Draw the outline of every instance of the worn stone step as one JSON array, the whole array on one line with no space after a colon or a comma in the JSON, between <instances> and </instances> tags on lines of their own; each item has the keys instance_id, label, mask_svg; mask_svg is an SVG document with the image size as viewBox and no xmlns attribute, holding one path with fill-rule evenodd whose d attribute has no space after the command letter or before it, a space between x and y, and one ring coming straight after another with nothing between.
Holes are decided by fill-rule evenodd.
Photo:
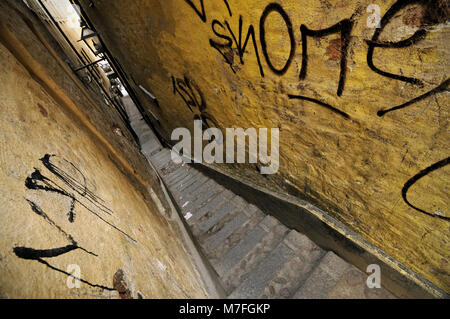
<instances>
[{"instance_id":1,"label":"worn stone step","mask_svg":"<svg viewBox=\"0 0 450 319\"><path fill-rule=\"evenodd\" d=\"M230 217L235 215L239 208L234 204L233 199L237 196L235 196L230 199L224 200L222 205L215 210L211 210L206 214L203 217L199 218L196 225L193 225L192 230L194 236L198 237L202 234L205 233L209 230L215 225L227 217L230 216Z\"/></svg>"},{"instance_id":2,"label":"worn stone step","mask_svg":"<svg viewBox=\"0 0 450 319\"><path fill-rule=\"evenodd\" d=\"M169 164L170 164L170 156L169 158L165 158L163 157L159 160L154 160L152 159L151 161L155 167L159 170L160 170Z\"/></svg>"},{"instance_id":3,"label":"worn stone step","mask_svg":"<svg viewBox=\"0 0 450 319\"><path fill-rule=\"evenodd\" d=\"M198 234L199 235L207 231L212 227L217 224L221 222L226 222L234 216L233 212L239 210L245 211L244 209L248 204L239 196L229 191L225 191L223 194L229 198L228 202L226 203L228 208L233 208L230 210L228 210L229 214L227 214L227 211L221 212L220 216L216 216L217 210L213 212L208 213L199 218L198 222L199 226L207 221L212 218L213 220L208 222L213 224L205 231Z\"/></svg>"},{"instance_id":4,"label":"worn stone step","mask_svg":"<svg viewBox=\"0 0 450 319\"><path fill-rule=\"evenodd\" d=\"M249 230L255 228L263 219L266 215L263 213L256 207L252 205L248 205L250 206L244 211L248 218L248 222L245 223L228 237L222 243L211 250L207 249L206 253L212 265L217 265L228 251L239 243L243 240ZM221 224L218 224L208 233L204 234L204 236L208 236L209 233L213 234L221 228ZM216 227L218 229L213 229Z\"/></svg>"},{"instance_id":5,"label":"worn stone step","mask_svg":"<svg viewBox=\"0 0 450 319\"><path fill-rule=\"evenodd\" d=\"M195 201L199 196L213 187L215 182L214 181L210 179L206 179L203 184L200 185L197 189L193 190L190 192L185 192L181 194L179 199L180 203L182 203L183 207L186 203Z\"/></svg>"},{"instance_id":6,"label":"worn stone step","mask_svg":"<svg viewBox=\"0 0 450 319\"><path fill-rule=\"evenodd\" d=\"M335 286L346 270L350 268L350 264L349 264L332 252L328 252L322 259L318 265L294 295L293 298L298 299L322 299L327 298L331 290Z\"/></svg>"},{"instance_id":7,"label":"worn stone step","mask_svg":"<svg viewBox=\"0 0 450 319\"><path fill-rule=\"evenodd\" d=\"M196 171L192 168L188 166L185 165L180 167L180 170L177 170L177 174L172 175L170 176L164 177L167 183L171 185L172 185L184 178L189 174L191 174L195 172Z\"/></svg>"},{"instance_id":8,"label":"worn stone step","mask_svg":"<svg viewBox=\"0 0 450 319\"><path fill-rule=\"evenodd\" d=\"M129 116L130 125L131 125L133 129L139 137L138 131L137 133L136 130L138 126L149 128L147 124L143 119L141 114L139 114L135 113L130 115L127 109L127 112Z\"/></svg>"},{"instance_id":9,"label":"worn stone step","mask_svg":"<svg viewBox=\"0 0 450 319\"><path fill-rule=\"evenodd\" d=\"M184 176L188 171L187 167L183 166L181 166L176 169L176 170L165 176L164 177L166 183L170 183L181 176Z\"/></svg>"},{"instance_id":10,"label":"worn stone step","mask_svg":"<svg viewBox=\"0 0 450 319\"><path fill-rule=\"evenodd\" d=\"M199 242L202 246L207 254L209 255L220 245L238 229L246 225L250 221L247 215L241 212L233 217L229 222L224 225L219 229L215 231L214 235L210 236L206 237L205 234L202 236L207 238L202 240L200 236ZM210 235L211 229L210 232L207 232L206 235Z\"/></svg>"},{"instance_id":11,"label":"worn stone step","mask_svg":"<svg viewBox=\"0 0 450 319\"><path fill-rule=\"evenodd\" d=\"M336 284L330 291L327 296L327 298L334 299L395 299L395 297L389 292L383 288L369 288L366 283L368 275L352 265L347 269L339 280Z\"/></svg>"},{"instance_id":12,"label":"worn stone step","mask_svg":"<svg viewBox=\"0 0 450 319\"><path fill-rule=\"evenodd\" d=\"M193 173L192 170L185 167L183 167L182 171L181 171L176 175L171 178L165 178L166 183L171 186L175 185L176 184L180 181L189 176Z\"/></svg>"},{"instance_id":13,"label":"worn stone step","mask_svg":"<svg viewBox=\"0 0 450 319\"><path fill-rule=\"evenodd\" d=\"M228 253L224 255L220 261L214 264L214 268L221 278L223 277L235 267L242 260L259 244L270 231L274 227L278 224L276 219L271 216L266 216L253 228L248 230L245 234L241 241L240 241L228 251Z\"/></svg>"},{"instance_id":14,"label":"worn stone step","mask_svg":"<svg viewBox=\"0 0 450 319\"><path fill-rule=\"evenodd\" d=\"M195 223L197 223L201 218L207 214L209 214L213 213L220 208L235 195L231 192L227 190L222 191L218 196L216 196L207 203L200 207L195 210L195 215L193 212L193 218L191 218L188 222L191 226Z\"/></svg>"},{"instance_id":15,"label":"worn stone step","mask_svg":"<svg viewBox=\"0 0 450 319\"><path fill-rule=\"evenodd\" d=\"M187 182L195 178L194 172L186 172L188 173L184 176L179 178L180 179L175 180L171 183L168 184L169 187L172 192L178 194L177 186L178 187L182 185L186 185Z\"/></svg>"},{"instance_id":16,"label":"worn stone step","mask_svg":"<svg viewBox=\"0 0 450 319\"><path fill-rule=\"evenodd\" d=\"M146 141L152 138L152 137L147 134L149 131L153 133L148 125L145 121L141 120L141 116L138 115L130 119L130 121L133 129L140 140L145 141ZM156 136L155 139L156 141Z\"/></svg>"},{"instance_id":17,"label":"worn stone step","mask_svg":"<svg viewBox=\"0 0 450 319\"><path fill-rule=\"evenodd\" d=\"M196 181L198 177L201 173L197 171L190 171L186 177L175 182L169 186L172 191L175 192L181 192L190 185Z\"/></svg>"},{"instance_id":18,"label":"worn stone step","mask_svg":"<svg viewBox=\"0 0 450 319\"><path fill-rule=\"evenodd\" d=\"M186 169L185 167L186 173L185 175L184 173L184 177L181 173L178 177L171 180L171 186L176 187L179 183L180 182L184 180L185 182L186 180L186 178L199 176L203 176L199 171L189 167L187 167Z\"/></svg>"},{"instance_id":19,"label":"worn stone step","mask_svg":"<svg viewBox=\"0 0 450 319\"><path fill-rule=\"evenodd\" d=\"M162 146L156 137L151 129L146 129L148 130L143 131L143 133L139 135L140 142L141 141L142 141L142 145L149 143L151 143L161 148L160 152L163 151L163 147Z\"/></svg>"},{"instance_id":20,"label":"worn stone step","mask_svg":"<svg viewBox=\"0 0 450 319\"><path fill-rule=\"evenodd\" d=\"M159 170L163 169L168 163L168 161L157 162L153 161L152 160L153 165Z\"/></svg>"},{"instance_id":21,"label":"worn stone step","mask_svg":"<svg viewBox=\"0 0 450 319\"><path fill-rule=\"evenodd\" d=\"M221 262L217 264L215 268L222 280L225 291L229 293L242 283L250 272L282 241L288 229L271 216L266 216L257 227L248 231L244 239L231 249L223 258Z\"/></svg>"},{"instance_id":22,"label":"worn stone step","mask_svg":"<svg viewBox=\"0 0 450 319\"><path fill-rule=\"evenodd\" d=\"M164 181L166 180L166 176L170 175L173 172L180 168L181 166L180 164L176 164L172 162L170 162L170 163L161 169L160 170L159 172L161 177L162 177ZM166 184L167 186L167 183Z\"/></svg>"},{"instance_id":23,"label":"worn stone step","mask_svg":"<svg viewBox=\"0 0 450 319\"><path fill-rule=\"evenodd\" d=\"M196 178L196 181L178 193L176 197L177 202L183 200L183 198L194 192L198 189L200 188L208 182L209 180L208 178L202 175Z\"/></svg>"},{"instance_id":24,"label":"worn stone step","mask_svg":"<svg viewBox=\"0 0 450 319\"><path fill-rule=\"evenodd\" d=\"M231 225L227 227L227 224L233 221L237 216L241 214L244 216L241 220L245 217L245 221L239 226L245 226L246 223L249 222L256 212L257 208L256 206L249 204L244 200L242 198L238 198L238 200L234 200L234 198L231 200L235 205L238 208L225 216L225 217L214 223L215 224L206 231L198 235L197 237L200 243L204 243L208 238L213 236L224 228L230 229ZM240 227L238 227L233 230L239 229ZM231 235L234 231L228 234ZM227 231L230 232L230 230Z\"/></svg>"},{"instance_id":25,"label":"worn stone step","mask_svg":"<svg viewBox=\"0 0 450 319\"><path fill-rule=\"evenodd\" d=\"M286 237L283 242L287 246L295 252L295 256L280 268L272 279L268 282L266 286L258 297L265 299L273 299L290 298L299 288L303 284L325 253L322 249L313 243L309 238L292 229Z\"/></svg>"},{"instance_id":26,"label":"worn stone step","mask_svg":"<svg viewBox=\"0 0 450 319\"><path fill-rule=\"evenodd\" d=\"M170 150L166 148L165 147L162 151L152 156L152 159L156 159L161 158L159 157L166 155L164 154L170 153Z\"/></svg>"},{"instance_id":27,"label":"worn stone step","mask_svg":"<svg viewBox=\"0 0 450 319\"><path fill-rule=\"evenodd\" d=\"M228 297L232 299L245 299L254 298L260 294L283 265L295 256L295 252L289 247L282 242L261 261L256 268L253 269L246 277L240 285L236 287Z\"/></svg>"},{"instance_id":28,"label":"worn stone step","mask_svg":"<svg viewBox=\"0 0 450 319\"><path fill-rule=\"evenodd\" d=\"M166 161L171 160L170 153L171 152L167 149L163 149L161 152L157 153L151 157L151 161L155 163L160 163L162 159L163 160Z\"/></svg>"},{"instance_id":29,"label":"worn stone step","mask_svg":"<svg viewBox=\"0 0 450 319\"><path fill-rule=\"evenodd\" d=\"M211 201L216 199L216 197L220 197L223 191L222 187L216 187L211 189L210 189L197 198L194 202L189 202L182 207L182 211L185 216L187 222L191 228L193 223L189 222L191 218L198 213L198 210L203 206L207 204Z\"/></svg>"},{"instance_id":30,"label":"worn stone step","mask_svg":"<svg viewBox=\"0 0 450 319\"><path fill-rule=\"evenodd\" d=\"M190 211L196 211L201 207L206 204L210 201L224 192L225 190L222 186L215 184L213 184L208 190L203 193L199 195L196 199L191 201L181 209L185 212Z\"/></svg>"},{"instance_id":31,"label":"worn stone step","mask_svg":"<svg viewBox=\"0 0 450 319\"><path fill-rule=\"evenodd\" d=\"M147 159L151 159L151 155L161 152L162 148L161 144L155 139L147 139L147 140L143 138L141 141L141 151ZM150 131L146 134L154 134L152 133L154 132Z\"/></svg>"}]
</instances>

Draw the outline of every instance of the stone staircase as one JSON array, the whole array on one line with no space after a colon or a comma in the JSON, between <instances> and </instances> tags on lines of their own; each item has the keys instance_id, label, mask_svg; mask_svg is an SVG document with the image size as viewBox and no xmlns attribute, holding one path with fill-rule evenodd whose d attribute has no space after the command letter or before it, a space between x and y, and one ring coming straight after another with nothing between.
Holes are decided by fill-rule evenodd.
<instances>
[{"instance_id":1,"label":"stone staircase","mask_svg":"<svg viewBox=\"0 0 450 319\"><path fill-rule=\"evenodd\" d=\"M366 285L367 275L345 261L332 252L321 249L305 235L286 227L273 217L265 214L257 207L248 203L244 199L225 188L189 165L185 164L175 164L171 159L170 150L162 147L150 129L142 119L130 101L125 98L124 103L131 120L131 124L139 137L142 147L142 152L158 171L181 211L196 242L215 271L228 298L300 298L395 298L391 294L382 288L369 289Z\"/></svg>"}]
</instances>

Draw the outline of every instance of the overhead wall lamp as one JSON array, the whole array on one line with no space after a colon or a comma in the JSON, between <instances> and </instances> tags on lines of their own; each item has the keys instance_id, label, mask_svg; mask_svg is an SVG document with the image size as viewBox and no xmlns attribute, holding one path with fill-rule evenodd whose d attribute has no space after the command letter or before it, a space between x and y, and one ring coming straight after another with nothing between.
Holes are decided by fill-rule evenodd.
<instances>
[{"instance_id":1,"label":"overhead wall lamp","mask_svg":"<svg viewBox=\"0 0 450 319\"><path fill-rule=\"evenodd\" d=\"M100 39L97 32L96 32L91 29L83 22L82 21L81 37L79 41L83 41L90 49L96 56L97 56L105 51L104 50L101 44Z\"/></svg>"}]
</instances>

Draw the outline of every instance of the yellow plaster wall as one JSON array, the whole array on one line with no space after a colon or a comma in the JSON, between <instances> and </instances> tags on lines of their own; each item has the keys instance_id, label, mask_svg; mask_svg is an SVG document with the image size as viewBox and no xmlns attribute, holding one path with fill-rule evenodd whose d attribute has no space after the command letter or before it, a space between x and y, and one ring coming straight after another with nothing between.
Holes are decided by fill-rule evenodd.
<instances>
[{"instance_id":1,"label":"yellow plaster wall","mask_svg":"<svg viewBox=\"0 0 450 319\"><path fill-rule=\"evenodd\" d=\"M202 281L189 254L185 249L178 231L164 217L164 208L149 199L129 176L111 151L71 109L51 96L58 87L43 86L31 69L25 67L17 57L3 44L14 40L14 28L9 30L10 22L14 21L16 30L24 29L20 17L13 10L8 14L12 20L7 24L1 16L0 49L0 228L0 298L117 298L121 297L144 298L204 298L208 296ZM70 274L83 279L80 288L70 289L66 282L75 283ZM41 159L50 154L50 162L57 166L57 171L45 166ZM154 176L146 192L152 187L155 194L162 194ZM38 188L26 183L27 179L35 182ZM68 217L73 204L73 221ZM73 264L79 266L80 273L75 273ZM33 174L39 171L45 179ZM81 92L72 90L73 97ZM22 51L23 57L30 53ZM51 253L55 257L44 257Z\"/></svg>"}]
</instances>

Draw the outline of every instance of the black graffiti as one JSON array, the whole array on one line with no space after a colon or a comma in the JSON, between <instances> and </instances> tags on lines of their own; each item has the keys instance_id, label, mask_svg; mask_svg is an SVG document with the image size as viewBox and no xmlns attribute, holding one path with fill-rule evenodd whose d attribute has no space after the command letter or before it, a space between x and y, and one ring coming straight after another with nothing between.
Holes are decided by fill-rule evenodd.
<instances>
[{"instance_id":1,"label":"black graffiti","mask_svg":"<svg viewBox=\"0 0 450 319\"><path fill-rule=\"evenodd\" d=\"M205 112L203 112L199 115L194 115L194 120L200 120L202 121L203 129L204 130L211 128L218 128L219 126L217 122L213 116Z\"/></svg>"},{"instance_id":2,"label":"black graffiti","mask_svg":"<svg viewBox=\"0 0 450 319\"><path fill-rule=\"evenodd\" d=\"M75 203L80 205L103 221L135 242L133 238L116 226L103 218L100 214L105 214L112 215L114 212L105 205L103 200L97 196L88 188L86 179L82 172L76 168L74 164L62 158L52 155L47 154L40 160L44 166L59 182L45 176L36 167L30 176L26 178L25 185L27 189L56 193L66 198L70 198L70 207L67 213L69 223L74 223L75 219ZM14 247L13 251L17 257L24 259L38 261L51 269L65 274L93 287L97 287L108 290L115 290L105 286L93 284L81 278L76 277L48 263L42 258L54 258L65 254L75 250L80 250L92 256L98 257L98 255L80 246L77 241L52 219L49 216L36 202L26 199L32 211L43 219L65 237L69 243L65 246L47 249L38 249L21 246Z\"/></svg>"},{"instance_id":3,"label":"black graffiti","mask_svg":"<svg viewBox=\"0 0 450 319\"><path fill-rule=\"evenodd\" d=\"M205 24L206 20L207 21L206 13L203 0L200 0L200 2L201 10L198 9L196 5L191 1L193 0L185 0L185 2L189 4L189 5L195 12Z\"/></svg>"},{"instance_id":4,"label":"black graffiti","mask_svg":"<svg viewBox=\"0 0 450 319\"><path fill-rule=\"evenodd\" d=\"M290 99L296 99L309 101L324 107L328 109L337 114L338 114L347 119L350 119L350 116L346 113L336 108L331 105L316 99L304 96L297 95L293 95L289 94L288 97Z\"/></svg>"},{"instance_id":5,"label":"black graffiti","mask_svg":"<svg viewBox=\"0 0 450 319\"><path fill-rule=\"evenodd\" d=\"M249 39L252 38L253 45L255 52L257 60L258 65L260 70L260 74L264 77L264 74L259 54L258 49L258 48L255 36L255 31L253 25L250 25L248 29L244 44L242 44L242 35L243 19L241 15L239 18L239 40L237 41L235 36L231 29L231 28L228 22L226 20L226 25L228 29L228 30L232 36L237 48L241 64L243 65L244 63L243 56L248 43Z\"/></svg>"},{"instance_id":6,"label":"black graffiti","mask_svg":"<svg viewBox=\"0 0 450 319\"><path fill-rule=\"evenodd\" d=\"M212 31L217 37L227 42L222 43L214 39L209 39L210 46L219 52L234 73L236 73L234 66L233 40L236 45L241 64L244 64L243 56L247 47L248 42L251 38L252 41L260 71L261 76L264 77L264 73L260 58L253 24L249 26L245 38L244 43L242 43L243 19L241 15L239 18L239 31L238 40L227 21L224 22L226 27L226 30L222 23L216 19L213 20L211 25ZM200 9L190 0L185 0L186 2L195 12L199 16L203 23L207 23L207 16L203 0L200 0ZM229 15L233 16L231 8L227 0L223 0ZM221 32L216 28L221 27ZM227 31L229 35L223 33Z\"/></svg>"},{"instance_id":7,"label":"black graffiti","mask_svg":"<svg viewBox=\"0 0 450 319\"><path fill-rule=\"evenodd\" d=\"M320 30L311 30L305 25L301 25L300 29L302 37L302 65L300 75L300 79L303 80L305 79L307 74L308 56L308 36L317 38L326 36L332 34L336 33L340 33L341 39L341 55L340 68L341 68L337 93L338 96L341 96L343 92L345 83L347 68L347 62L348 48L350 40L350 36L354 23L352 18L348 19L345 19L334 25L328 28Z\"/></svg>"},{"instance_id":8,"label":"black graffiti","mask_svg":"<svg viewBox=\"0 0 450 319\"><path fill-rule=\"evenodd\" d=\"M75 217L74 213L75 197L54 183L49 179L42 175L38 169L34 169L36 170L30 176L26 178L25 185L28 189L37 190L42 190L57 193L71 199L71 203L69 211L67 213L69 222L73 223Z\"/></svg>"},{"instance_id":9,"label":"black graffiti","mask_svg":"<svg viewBox=\"0 0 450 319\"><path fill-rule=\"evenodd\" d=\"M410 37L404 40L403 40L396 42L376 42L372 40L366 40L366 43L370 46L376 48L374 47L387 48L403 48L408 47L422 40L426 37L427 31L422 29L416 32Z\"/></svg>"},{"instance_id":10,"label":"black graffiti","mask_svg":"<svg viewBox=\"0 0 450 319\"><path fill-rule=\"evenodd\" d=\"M276 74L281 76L287 72L295 55L296 48L294 31L289 16L280 4L270 3L265 8L260 18L259 28L261 49L268 67ZM373 59L375 48L403 48L411 46L424 39L428 33L424 28L420 29L407 39L395 42L381 41L379 39L389 22L405 7L412 4L420 4L430 11L433 6L432 0L398 0L384 15L380 20L381 27L376 29L371 39L366 41L368 46L367 57L367 63L370 69L378 74L392 79L399 80L416 85L423 86L423 81L413 78L384 71L375 66ZM243 19L242 14L239 18L239 32L236 37L228 21L221 22L215 18L212 22L211 26L213 34L219 39L209 39L210 46L219 52L234 73L238 72L234 60L235 52L237 52L241 64L244 64L244 55L250 40L251 40L261 76L264 77L264 69L259 55L258 44L255 38L255 29L253 25L249 25L246 36L242 36L243 26ZM355 17L359 14L357 10L350 18L343 20L328 28L317 30L313 30L302 24L300 28L302 48L302 59L299 80L305 80L308 72L308 37L318 38L337 33L340 34L340 72L337 92L337 96L342 96L345 88L350 41ZM271 12L278 13L286 25L289 39L290 51L284 66L276 68L271 61L266 40L266 20ZM435 94L442 92L448 88L447 80L434 89L401 105L378 111L378 116L382 116L389 112L406 107ZM330 105L312 98L307 98L311 101L333 110L342 115L345 113ZM200 1L202 10L196 9L200 16L205 16L204 11L203 1ZM226 1L227 8L231 17L231 10L229 5ZM191 1L185 0L194 7ZM440 16L445 13L439 12Z\"/></svg>"},{"instance_id":11,"label":"black graffiti","mask_svg":"<svg viewBox=\"0 0 450 319\"><path fill-rule=\"evenodd\" d=\"M276 74L281 75L285 74L289 67L292 62L293 58L295 54L296 46L295 41L292 24L288 15L280 5L276 3L271 3L264 10L260 19L260 40L263 54L270 69ZM290 51L289 56L284 66L280 69L275 68L272 63L269 56L267 48L266 38L265 23L268 15L273 12L277 12L282 18L285 23L287 28L290 41Z\"/></svg>"},{"instance_id":12,"label":"black graffiti","mask_svg":"<svg viewBox=\"0 0 450 319\"><path fill-rule=\"evenodd\" d=\"M214 127L218 128L218 124L214 117L206 112L207 107L203 94L198 86L194 81L190 79L186 76L183 77L183 79L172 76L171 79L172 79L173 93L177 94L181 97L188 108L193 114L194 112L193 119L196 120L201 120L203 130Z\"/></svg>"},{"instance_id":13,"label":"black graffiti","mask_svg":"<svg viewBox=\"0 0 450 319\"><path fill-rule=\"evenodd\" d=\"M71 163L64 159L60 159L62 163L66 163L71 168L78 172L82 182L77 181L75 177L72 176L54 163L50 160L56 156L47 154L39 160L44 164L45 167L69 188L69 190L65 189L56 182L45 176L37 169L30 176L26 178L25 185L28 189L35 190L41 190L56 193L71 199L71 205L67 214L69 222L73 223L75 216L74 209L76 203L80 205L101 220L116 230L120 232L132 240L135 241L132 237L100 215L102 213L112 215L112 210L105 206L102 199L94 195L86 186L86 179L82 173Z\"/></svg>"},{"instance_id":14,"label":"black graffiti","mask_svg":"<svg viewBox=\"0 0 450 319\"><path fill-rule=\"evenodd\" d=\"M448 88L450 83L450 79L447 79L443 82L437 87L420 96L400 105L396 106L386 110L381 110L377 112L377 115L381 117L390 112L402 109L407 107L418 102L436 94L444 92L448 92L449 90Z\"/></svg>"},{"instance_id":15,"label":"black graffiti","mask_svg":"<svg viewBox=\"0 0 450 319\"><path fill-rule=\"evenodd\" d=\"M262 52L271 71L278 75L282 75L286 73L292 63L296 48L293 27L288 15L281 5L276 3L270 3L264 10L260 19L260 40ZM385 28L401 10L412 4L421 4L425 9L425 19L432 24L445 22L448 18L448 11L434 5L432 0L397 0L388 10L380 20L380 28L376 29L371 39L366 41L368 46L367 57L367 65L374 72L385 77L423 87L424 83L422 80L397 74L382 70L375 65L373 60L375 49L380 48L397 49L409 47L422 41L427 35L427 30L422 28L406 39L395 42L379 40ZM345 19L328 28L319 30L312 30L302 23L300 28L302 48L302 63L299 78L304 81L307 75L308 67L308 37L318 38L337 33L340 33L340 72L337 96L342 96L345 88L350 40L353 29L356 12L349 19ZM264 73L259 56L257 43L255 39L255 31L253 24L249 26L245 40L242 45L242 29L243 19L240 15L239 22L239 40L237 40L227 20L223 24L215 18L211 25L214 35L223 41L209 39L210 45L224 57L226 63L230 65L231 69L235 73L233 44L236 46L241 64L244 64L243 56L250 38L253 40L253 44L261 76L264 77ZM287 28L290 41L290 51L289 56L284 66L280 68L276 68L270 59L267 46L265 25L267 17L272 12L278 13L282 18ZM420 172L408 181L403 188L402 193L403 198L409 206L425 214L448 220L448 217L432 214L414 206L407 199L408 189L418 180L429 173L448 164L448 158ZM377 115L381 117L392 111L403 109L438 93L447 92L450 79L448 78L435 88L403 104L378 111ZM289 99L309 101L325 108L346 119L351 119L348 114L329 104L317 99L301 95L288 94Z\"/></svg>"},{"instance_id":16,"label":"black graffiti","mask_svg":"<svg viewBox=\"0 0 450 319\"><path fill-rule=\"evenodd\" d=\"M430 1L426 0L399 0L389 9L380 21L380 28L376 30L371 40L366 40L369 47L368 49L367 60L368 66L375 72L383 76L423 87L424 85L423 81L413 78L384 71L378 68L374 64L373 59L375 48L403 48L411 46L426 38L427 32L425 29L420 29L407 39L396 42L380 42L379 38L384 29L395 16L399 12L406 7L413 4L420 4L423 6L427 7L427 10L435 5ZM449 79L447 79L433 89L400 105L389 108L385 110L380 110L376 113L380 118L390 112L403 109L427 98L436 94L448 91Z\"/></svg>"},{"instance_id":17,"label":"black graffiti","mask_svg":"<svg viewBox=\"0 0 450 319\"><path fill-rule=\"evenodd\" d=\"M213 20L212 25L212 29L214 34L218 37L222 39L226 40L226 43L221 43L212 39L209 40L210 46L217 50L225 59L226 63L229 64L233 72L236 73L236 72L233 66L234 59L233 46L233 42L235 44L241 64L244 65L244 61L243 57L246 52L246 48L251 37L255 53L261 76L264 77L264 71L262 66L257 43L256 39L254 26L252 24L248 27L244 42L242 44L243 23L243 19L242 14L239 18L239 24L238 39L227 20L225 22L226 30L230 36L219 32L216 28L216 26L219 26L225 31L223 24L217 20Z\"/></svg>"},{"instance_id":18,"label":"black graffiti","mask_svg":"<svg viewBox=\"0 0 450 319\"><path fill-rule=\"evenodd\" d=\"M50 249L40 250L24 247L15 247L13 250L15 254L19 257L23 259L29 259L36 260L40 258L51 258L56 257L69 252L73 250L80 248L75 245L68 245L63 247Z\"/></svg>"},{"instance_id":19,"label":"black graffiti","mask_svg":"<svg viewBox=\"0 0 450 319\"><path fill-rule=\"evenodd\" d=\"M111 287L103 286L105 285L94 284L82 278L74 276L74 275L69 273L50 264L46 261L40 258L36 260L44 265L53 270L61 273L69 277L71 277L83 283L95 288L99 288L110 291L115 291L116 289Z\"/></svg>"},{"instance_id":20,"label":"black graffiti","mask_svg":"<svg viewBox=\"0 0 450 319\"><path fill-rule=\"evenodd\" d=\"M292 63L296 50L295 38L292 23L288 15L281 5L277 3L269 3L265 8L260 18L259 29L261 48L267 64L274 73L281 76L286 73ZM264 77L264 72L259 53L258 44L255 38L255 29L253 25L249 25L244 43L242 40L243 18L240 14L239 21L239 32L237 38L228 21L221 22L216 19L213 20L211 26L213 34L224 41L209 39L210 46L219 52L230 66L234 74L237 72L233 64L234 58L233 46L235 46L239 56L240 62L243 66L244 62L243 57L246 52L248 41L252 40L253 46L261 76ZM341 69L338 88L337 95L341 96L343 92L346 78L348 49L350 40L350 35L354 24L353 16L349 19L345 19L333 26L329 28L321 30L310 30L303 24L300 29L302 36L302 67L300 73L300 80L305 80L307 73L308 58L307 37L321 37L336 33L341 33ZM275 67L270 59L266 38L266 20L271 12L278 13L286 24L290 48L288 57L284 65L279 68Z\"/></svg>"},{"instance_id":21,"label":"black graffiti","mask_svg":"<svg viewBox=\"0 0 450 319\"><path fill-rule=\"evenodd\" d=\"M391 7L383 17L380 22L381 27L376 30L371 40L366 41L369 47L367 57L368 66L375 72L381 75L392 79L401 81L422 87L425 84L421 80L414 78L396 74L384 71L378 68L374 65L373 58L375 48L403 48L411 46L426 38L427 32L424 28L417 31L410 37L404 40L396 42L380 42L378 39L386 26L397 13L409 5L418 4L433 6L432 1L422 0L399 0ZM426 215L439 218L449 222L450 218L436 213L428 212L412 204L407 197L407 193L412 186L422 178L436 170L442 168L450 163L450 158L446 158L422 170L407 181L402 188L402 198L406 204L415 210ZM448 78L435 88L403 104L384 110L378 110L377 115L381 117L390 112L402 109L436 94L448 91L448 87L450 80Z\"/></svg>"},{"instance_id":22,"label":"black graffiti","mask_svg":"<svg viewBox=\"0 0 450 319\"><path fill-rule=\"evenodd\" d=\"M450 217L443 216L435 213L431 213L426 211L411 204L407 198L407 194L409 189L419 180L432 172L444 167L450 163L450 157L442 160L424 169L418 173L406 182L402 189L402 197L406 204L412 208L422 213L433 217L437 217L446 221L450 221Z\"/></svg>"},{"instance_id":23,"label":"black graffiti","mask_svg":"<svg viewBox=\"0 0 450 319\"><path fill-rule=\"evenodd\" d=\"M95 256L99 256L92 252L87 250L80 246L78 244L73 238L72 236L67 233L50 218L35 202L26 199L32 210L36 214L41 217L48 223L55 228L62 234L64 235L69 242L71 242L71 245L65 247L65 249L70 249L65 252L74 250L67 247L74 247L74 249L79 249L89 254ZM21 254L19 257L27 259L36 259L34 258L30 258L29 256L35 256L36 254L34 249L23 247L19 247ZM42 255L37 257L48 257L45 255L46 250L50 254L55 253L54 250L55 249L45 250L45 251L41 250ZM28 251L28 257L25 256ZM16 248L14 250L17 255ZM56 250L60 251L61 249Z\"/></svg>"},{"instance_id":24,"label":"black graffiti","mask_svg":"<svg viewBox=\"0 0 450 319\"><path fill-rule=\"evenodd\" d=\"M232 12L230 6L228 2L228 0L224 0L224 2L227 8L229 15L232 16Z\"/></svg>"},{"instance_id":25,"label":"black graffiti","mask_svg":"<svg viewBox=\"0 0 450 319\"><path fill-rule=\"evenodd\" d=\"M201 112L206 108L206 104L202 93L199 88L194 81L190 80L188 77L184 76L183 79L172 76L171 79L172 79L173 93L179 95L183 100L191 112L194 112L193 108L197 108Z\"/></svg>"},{"instance_id":26,"label":"black graffiti","mask_svg":"<svg viewBox=\"0 0 450 319\"><path fill-rule=\"evenodd\" d=\"M220 33L216 30L216 26L220 26L221 28L225 30L225 29L222 23L217 20L213 20L212 25L212 30L215 35L220 38L226 40L226 43L221 43L216 41L212 39L209 40L210 46L214 48L216 50L224 57L225 61L230 67L234 74L236 71L233 66L234 62L234 54L232 50L232 47L233 43L231 38L225 35Z\"/></svg>"},{"instance_id":27,"label":"black graffiti","mask_svg":"<svg viewBox=\"0 0 450 319\"><path fill-rule=\"evenodd\" d=\"M407 6L416 3L423 3L423 0L399 0L387 11L380 21L380 28L376 29L375 33L370 41L366 41L368 45L367 62L368 66L375 72L383 76L393 79L417 85L423 86L423 82L421 80L384 71L375 66L373 60L374 51L376 47L395 48L402 48L407 47L416 43L424 38L426 34L426 30L423 29L416 31L414 35L407 39L399 42L379 42L378 40L383 31L386 26L397 13Z\"/></svg>"},{"instance_id":28,"label":"black graffiti","mask_svg":"<svg viewBox=\"0 0 450 319\"><path fill-rule=\"evenodd\" d=\"M191 1L193 0L185 0L185 1L195 12L198 15L202 22L206 23L207 21L207 17L203 0L199 0L200 4L200 9ZM223 0L224 3L227 9L230 16L232 16L232 12L230 6L228 2L228 0Z\"/></svg>"}]
</instances>

